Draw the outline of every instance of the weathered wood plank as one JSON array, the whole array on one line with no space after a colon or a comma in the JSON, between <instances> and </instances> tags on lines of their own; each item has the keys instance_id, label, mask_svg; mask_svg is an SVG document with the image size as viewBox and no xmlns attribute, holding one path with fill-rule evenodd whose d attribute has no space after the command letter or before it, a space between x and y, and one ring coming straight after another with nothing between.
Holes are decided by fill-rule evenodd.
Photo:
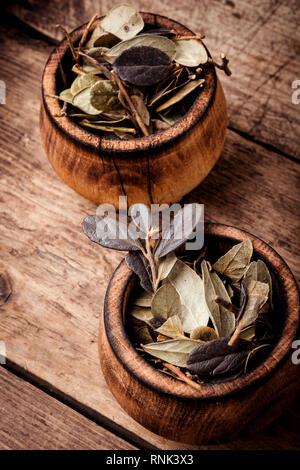
<instances>
[{"instance_id":1,"label":"weathered wood plank","mask_svg":"<svg viewBox=\"0 0 300 470\"><path fill-rule=\"evenodd\" d=\"M46 450L60 450L64 449L79 450L135 450L136 448L78 413L35 387L29 383L17 377L2 366L0 370L0 450L31 450L35 449Z\"/></svg>"},{"instance_id":2,"label":"weathered wood plank","mask_svg":"<svg viewBox=\"0 0 300 470\"><path fill-rule=\"evenodd\" d=\"M187 25L196 32L204 32L207 38L206 43L216 58L221 50L231 58L232 77L221 76L228 102L229 120L230 126L251 136L256 140L265 142L285 153L300 158L297 130L300 124L299 107L291 102L292 93L291 84L298 76L300 49L300 11L296 0L257 0L250 2L243 0L237 2L229 0L192 0L185 2L178 0L153 0L150 7L147 0L139 0L134 3L142 10L151 11L171 17ZM95 2L88 0L61 1L55 0L51 2L31 0L25 2L17 1L7 2L7 9L32 27L52 38L61 39L61 34L54 26L59 22L71 29L88 20L95 13L95 9L99 8L98 14L105 14L116 1L104 0L95 6Z\"/></svg>"},{"instance_id":3,"label":"weathered wood plank","mask_svg":"<svg viewBox=\"0 0 300 470\"><path fill-rule=\"evenodd\" d=\"M80 225L86 214L95 212L95 205L85 200L64 185L54 173L47 161L40 143L38 121L40 98L39 93L41 73L50 47L5 25L2 30L3 43L0 63L3 78L7 84L7 105L0 108L1 147L0 158L0 271L7 270L12 280L13 293L1 308L0 339L6 342L8 359L60 392L99 414L105 416L154 445L167 449L186 448L180 444L167 441L145 430L126 415L114 400L105 383L99 368L97 346L97 332L99 313L102 308L106 288L110 275L122 257L121 253L108 251L91 243L82 233ZM236 225L253 232L272 244L287 261L298 276L300 272L296 262L298 251L296 208L297 204L296 182L298 174L297 164L246 141L230 131L223 155L217 166L199 189L191 197L205 203L207 219ZM219 447L256 448L262 441L256 437L254 439ZM277 448L281 440L265 437L265 448ZM286 421L285 433L289 434L289 427Z\"/></svg>"}]
</instances>

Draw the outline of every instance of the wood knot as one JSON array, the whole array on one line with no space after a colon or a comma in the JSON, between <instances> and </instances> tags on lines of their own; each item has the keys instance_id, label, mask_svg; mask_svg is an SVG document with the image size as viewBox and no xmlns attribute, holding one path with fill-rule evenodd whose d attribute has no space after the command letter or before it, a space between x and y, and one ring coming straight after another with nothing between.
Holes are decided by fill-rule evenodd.
<instances>
[{"instance_id":1,"label":"wood knot","mask_svg":"<svg viewBox=\"0 0 300 470\"><path fill-rule=\"evenodd\" d=\"M7 272L4 272L0 273L0 306L4 304L8 299L10 296L12 292L12 285L11 280Z\"/></svg>"}]
</instances>

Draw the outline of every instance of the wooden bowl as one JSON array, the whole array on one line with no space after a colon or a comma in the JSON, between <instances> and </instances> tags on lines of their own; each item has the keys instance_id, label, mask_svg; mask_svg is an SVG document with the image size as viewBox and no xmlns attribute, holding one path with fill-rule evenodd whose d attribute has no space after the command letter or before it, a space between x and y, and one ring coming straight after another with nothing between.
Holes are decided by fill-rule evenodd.
<instances>
[{"instance_id":1,"label":"wooden bowl","mask_svg":"<svg viewBox=\"0 0 300 470\"><path fill-rule=\"evenodd\" d=\"M127 195L129 205L136 203L175 203L194 188L204 179L215 164L220 155L224 145L227 125L227 114L224 94L213 65L209 64L205 66L205 83L190 109L183 118L172 127L149 136L125 141L111 138L102 137L81 127L68 117L60 117L62 103L46 95L57 95L64 88L61 75L61 68L67 70L66 64L71 64L71 55L65 39L50 55L44 71L42 83L42 101L40 119L41 136L48 159L59 176L72 188L80 194L97 203L110 203L118 208L119 196ZM143 13L144 22L162 25L168 28L177 30L181 35L191 35L191 31L180 24L163 16ZM72 32L71 36L74 42L79 40L86 25L84 25Z\"/></svg>"},{"instance_id":2,"label":"wooden bowl","mask_svg":"<svg viewBox=\"0 0 300 470\"><path fill-rule=\"evenodd\" d=\"M281 257L268 245L261 240L242 230L220 224L205 224L205 238L208 242L209 258L213 261L235 244L248 238L252 240L254 248L254 259L261 259L267 264L273 279L274 303L277 307L273 320L282 324L282 335L272 351L258 367L234 380L215 384L203 384L199 391L160 372L143 359L133 347L126 333L124 326L126 307L130 294L136 283L136 279L123 260L114 273L108 286L103 314L100 319L99 338L99 353L103 373L109 387L116 399L128 414L145 427L166 438L195 445L214 443L234 439L239 433L248 434L255 433L267 425L283 411L291 402L299 389L299 367L291 362L292 342L299 337L299 291L293 275Z\"/></svg>"}]
</instances>

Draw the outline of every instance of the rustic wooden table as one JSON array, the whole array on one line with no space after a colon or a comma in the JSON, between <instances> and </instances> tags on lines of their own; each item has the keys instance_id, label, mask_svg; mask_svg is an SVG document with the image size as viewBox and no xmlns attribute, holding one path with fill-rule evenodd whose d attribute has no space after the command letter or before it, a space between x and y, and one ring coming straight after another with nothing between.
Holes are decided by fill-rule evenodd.
<instances>
[{"instance_id":1,"label":"rustic wooden table","mask_svg":"<svg viewBox=\"0 0 300 470\"><path fill-rule=\"evenodd\" d=\"M107 251L89 242L79 227L84 217L95 211L95 205L76 194L57 177L46 159L39 136L39 116L41 75L49 53L62 36L54 26L59 22L70 30L89 19L98 7L103 15L116 1L95 2L91 0L29 0L2 2L1 31L0 79L5 82L7 91L6 105L0 105L1 120L0 159L0 274L8 272L12 283L12 293L7 302L0 306L0 340L6 342L7 364L0 368L0 449L134 449L138 448L187 449L191 447L166 440L142 428L121 409L106 386L98 363L97 340L98 321L108 280L122 257L121 253ZM299 190L299 142L300 106L292 103L292 82L299 77L300 29L300 10L298 0L195 0L139 1L134 3L142 10L163 14L190 26L196 32L205 32L207 45L215 56L221 50L231 58L232 77L221 76L228 102L229 122L227 141L221 159L206 180L184 200L204 202L207 220L236 225L257 235L273 246L282 255L299 280L300 268L297 258L299 247ZM300 407L295 402L286 413L261 434L224 445L200 447L202 449L299 449Z\"/></svg>"}]
</instances>

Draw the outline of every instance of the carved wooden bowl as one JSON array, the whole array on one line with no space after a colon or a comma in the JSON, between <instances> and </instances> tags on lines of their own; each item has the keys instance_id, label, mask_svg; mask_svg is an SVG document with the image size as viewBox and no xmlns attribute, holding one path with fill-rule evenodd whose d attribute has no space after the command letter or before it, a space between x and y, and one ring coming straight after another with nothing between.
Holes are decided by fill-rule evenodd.
<instances>
[{"instance_id":1,"label":"carved wooden bowl","mask_svg":"<svg viewBox=\"0 0 300 470\"><path fill-rule=\"evenodd\" d=\"M299 321L300 313L298 288L292 273L281 257L266 243L242 230L220 224L206 224L205 238L208 243L207 259L216 259L235 244L249 238L253 241L254 259L262 259L267 265L271 273L273 284L275 312L274 321L281 324L282 334L279 340L264 362L251 371L238 378L215 384L203 384L199 392L188 385L164 374L145 361L133 347L127 335L124 325L128 300L137 280L123 260L112 276L105 299L104 313L100 318L99 339L99 351L102 370L108 385L114 396L128 414L145 427L166 438L196 445L212 443L234 439L239 433L248 434L255 433L267 425L283 411L291 402L299 389L299 366L292 363L292 342L299 337Z\"/></svg>"},{"instance_id":2,"label":"carved wooden bowl","mask_svg":"<svg viewBox=\"0 0 300 470\"><path fill-rule=\"evenodd\" d=\"M40 120L41 136L48 159L61 179L81 195L97 203L110 203L118 208L119 196L127 195L129 204L137 203L175 203L199 184L207 175L215 164L220 155L224 145L227 125L226 103L222 87L218 79L213 65L207 63L205 75L205 83L187 114L172 127L149 136L125 141L101 136L96 133L81 127L68 117L60 117L62 103L46 95L57 95L64 88L61 76L61 67L65 70L70 69L71 55L65 39L51 54L45 68L42 83L42 100ZM163 16L143 13L144 21L177 30L181 35L191 35L191 31L180 24ZM84 25L72 32L71 36L74 42L80 38L85 27Z\"/></svg>"}]
</instances>

